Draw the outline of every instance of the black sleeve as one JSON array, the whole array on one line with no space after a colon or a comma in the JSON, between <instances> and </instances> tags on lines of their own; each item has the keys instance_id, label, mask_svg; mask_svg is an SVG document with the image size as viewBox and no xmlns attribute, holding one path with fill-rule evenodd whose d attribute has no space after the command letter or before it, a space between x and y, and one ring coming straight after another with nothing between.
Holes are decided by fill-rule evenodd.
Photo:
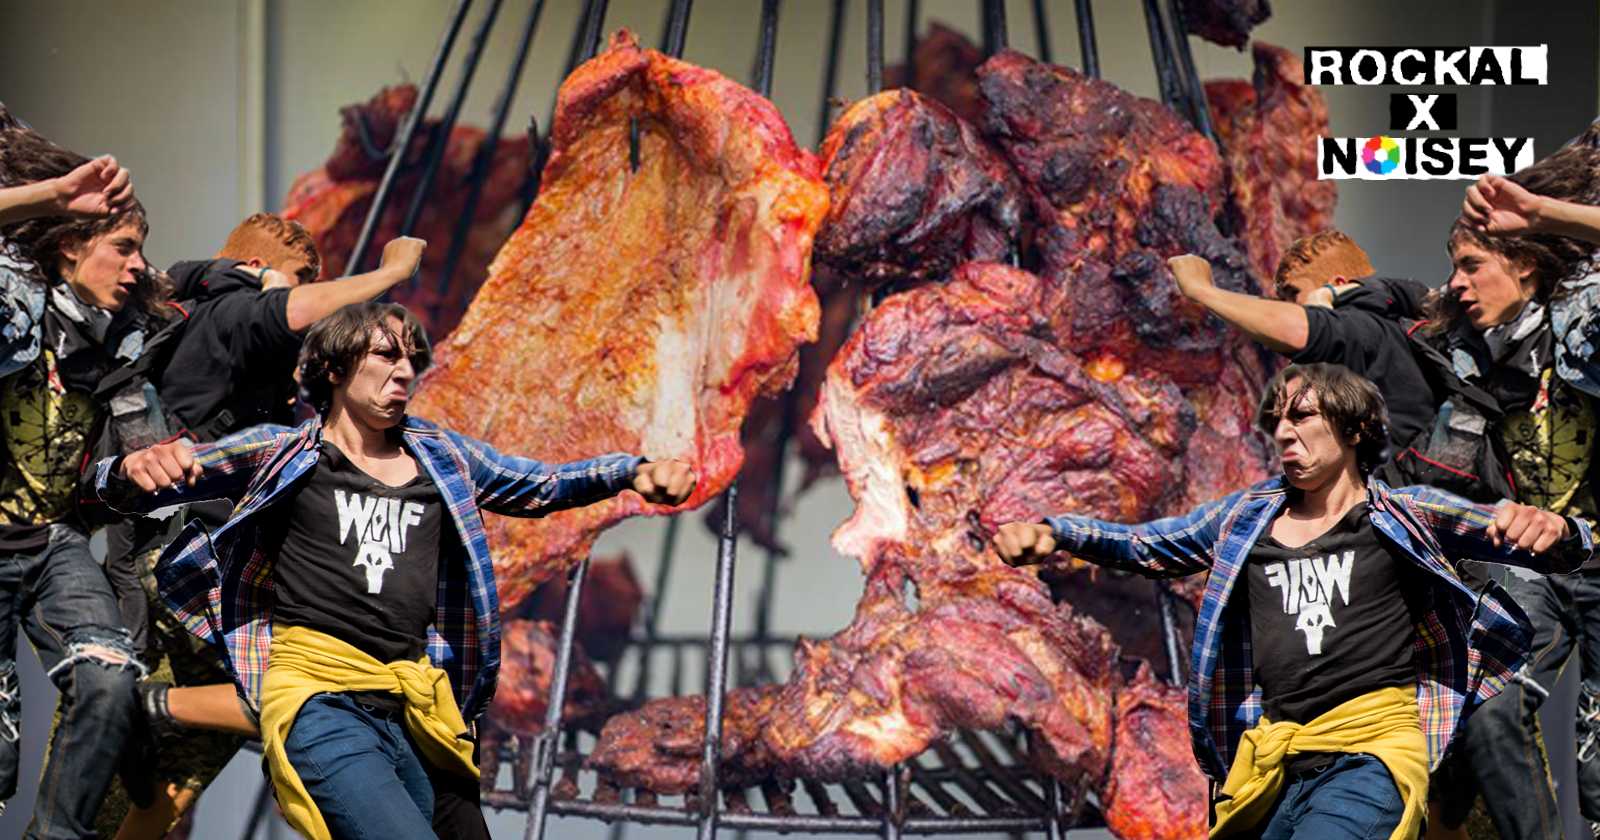
<instances>
[{"instance_id":1,"label":"black sleeve","mask_svg":"<svg viewBox=\"0 0 1600 840\"><path fill-rule=\"evenodd\" d=\"M227 345L236 374L244 375L262 367L282 367L282 359L297 357L304 338L290 329L287 315L288 287L256 292L236 292L223 296L215 301L210 313L212 327Z\"/></svg>"},{"instance_id":2,"label":"black sleeve","mask_svg":"<svg viewBox=\"0 0 1600 840\"><path fill-rule=\"evenodd\" d=\"M1308 324L1307 343L1301 351L1290 356L1290 360L1297 364L1324 362L1343 365L1359 375L1364 375L1373 358L1374 353L1384 340L1382 325L1373 314L1360 310L1338 309L1313 306L1305 308Z\"/></svg>"}]
</instances>

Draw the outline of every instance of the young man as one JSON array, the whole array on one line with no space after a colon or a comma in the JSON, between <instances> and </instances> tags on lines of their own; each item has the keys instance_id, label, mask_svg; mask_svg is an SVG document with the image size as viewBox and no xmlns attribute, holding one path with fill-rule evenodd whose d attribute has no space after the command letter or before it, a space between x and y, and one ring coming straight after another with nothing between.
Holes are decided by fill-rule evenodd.
<instances>
[{"instance_id":1,"label":"young man","mask_svg":"<svg viewBox=\"0 0 1600 840\"><path fill-rule=\"evenodd\" d=\"M191 449L182 442L158 446L98 465L97 484L101 497L120 510L150 509L179 501L225 497L237 505L229 522L213 532L191 522L156 567L163 597L193 631L219 646L245 697L260 714L266 756L280 804L293 826L309 837L432 838L433 793L425 765L475 778L465 721L477 719L493 694L499 659L498 606L481 511L533 517L633 490L652 502L677 505L687 498L696 479L687 465L616 454L559 466L502 454L487 445L404 414L412 383L429 362L428 344L418 321L400 306L368 303L349 305L312 328L302 358L302 385L320 416L293 430L264 426Z\"/></svg>"},{"instance_id":2,"label":"young man","mask_svg":"<svg viewBox=\"0 0 1600 840\"><path fill-rule=\"evenodd\" d=\"M1066 514L1038 523L1007 523L993 541L1008 564L1036 563L1059 548L1078 558L1155 577L1211 572L1197 625L1190 679L1190 727L1195 756L1213 784L1214 837L1252 830L1267 838L1414 837L1421 825L1429 770L1445 755L1460 724L1478 704L1494 695L1527 657L1531 630L1521 610L1493 583L1480 595L1461 583L1455 568L1462 558L1508 563L1547 573L1572 571L1590 557L1592 542L1587 524L1524 505L1481 506L1426 487L1393 490L1370 475L1384 443L1384 403L1372 384L1335 365L1290 366L1270 380L1257 422L1274 437L1286 475L1201 506L1188 516L1129 526Z\"/></svg>"},{"instance_id":3,"label":"young man","mask_svg":"<svg viewBox=\"0 0 1600 840\"><path fill-rule=\"evenodd\" d=\"M302 226L262 212L249 217L232 232L216 259L176 263L170 270L175 300L192 301L187 324L163 371L155 371L162 406L176 417L190 441L209 442L244 428L270 422L292 423L295 368L306 332L314 322L349 303L371 299L414 274L426 243L406 237L387 243L380 268L367 274L315 284L321 260L310 234ZM108 527L107 575L111 578L137 653L164 680L139 683L140 704L119 774L133 808L113 797L98 820L103 833L115 833L120 840L159 840L229 761L245 740L258 734L218 656L184 627L158 597L153 569L162 547L173 538L181 519L161 520L133 517ZM183 517L203 519L212 530L225 523L232 509L225 501L188 506Z\"/></svg>"},{"instance_id":4,"label":"young man","mask_svg":"<svg viewBox=\"0 0 1600 840\"><path fill-rule=\"evenodd\" d=\"M1222 290L1214 286L1209 265L1200 257L1186 256L1170 262L1181 292L1248 336L1299 365L1320 362L1338 364L1375 383L1384 396L1389 413L1392 449L1396 455L1432 424L1438 406L1432 390L1416 360L1401 319L1415 316L1428 287L1414 280L1378 278L1364 249L1339 231L1325 231L1293 243L1280 260L1274 285L1279 301Z\"/></svg>"},{"instance_id":5,"label":"young man","mask_svg":"<svg viewBox=\"0 0 1600 840\"><path fill-rule=\"evenodd\" d=\"M90 837L96 812L111 778L133 706L133 685L139 671L110 586L89 550L89 524L76 493L91 431L106 408L90 396L101 375L141 350L148 311L159 306L162 287L145 269L141 252L147 228L126 172L110 158L89 161L8 120L0 113L0 266L0 626L0 803L15 794L18 774L21 707L15 661L20 631L26 633L60 694L61 720L53 735L28 837Z\"/></svg>"}]
</instances>

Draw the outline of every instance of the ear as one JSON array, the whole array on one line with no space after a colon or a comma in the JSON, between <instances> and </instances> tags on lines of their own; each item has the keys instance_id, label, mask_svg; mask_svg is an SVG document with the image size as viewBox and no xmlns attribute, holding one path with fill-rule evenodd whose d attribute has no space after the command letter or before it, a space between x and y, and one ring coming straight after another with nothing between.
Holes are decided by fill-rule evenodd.
<instances>
[{"instance_id":1,"label":"ear","mask_svg":"<svg viewBox=\"0 0 1600 840\"><path fill-rule=\"evenodd\" d=\"M261 259L257 257L253 257L246 262L247 266L253 269L260 269L265 266L265 262Z\"/></svg>"},{"instance_id":2,"label":"ear","mask_svg":"<svg viewBox=\"0 0 1600 840\"><path fill-rule=\"evenodd\" d=\"M1337 274L1336 272L1331 281L1331 285L1342 285L1347 284L1351 281L1343 274Z\"/></svg>"},{"instance_id":3,"label":"ear","mask_svg":"<svg viewBox=\"0 0 1600 840\"><path fill-rule=\"evenodd\" d=\"M83 258L86 245L86 242L70 243L60 243L58 263L59 273L65 276L72 274L75 267Z\"/></svg>"}]
</instances>

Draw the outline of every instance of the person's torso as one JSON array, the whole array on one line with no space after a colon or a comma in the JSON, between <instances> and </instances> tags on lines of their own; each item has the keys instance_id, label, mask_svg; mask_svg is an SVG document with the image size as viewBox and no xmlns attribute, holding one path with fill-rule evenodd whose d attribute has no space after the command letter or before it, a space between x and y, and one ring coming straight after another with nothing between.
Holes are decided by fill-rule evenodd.
<instances>
[{"instance_id":1,"label":"person's torso","mask_svg":"<svg viewBox=\"0 0 1600 840\"><path fill-rule=\"evenodd\" d=\"M1415 683L1414 657L1415 629L1425 598L1426 574L1405 557L1398 556L1379 540L1364 502L1351 509L1332 529L1301 546L1287 546L1265 534L1251 551L1246 570L1254 677L1262 689L1263 710L1270 719L1307 723L1342 703L1378 688Z\"/></svg>"},{"instance_id":2,"label":"person's torso","mask_svg":"<svg viewBox=\"0 0 1600 840\"><path fill-rule=\"evenodd\" d=\"M275 622L313 627L352 644L380 661L415 660L426 651L428 627L435 621L441 548L446 514L439 490L424 470L404 486L392 487L378 482L358 469L330 443L325 440L316 467L268 510L262 527L268 536L267 552L273 559Z\"/></svg>"},{"instance_id":3,"label":"person's torso","mask_svg":"<svg viewBox=\"0 0 1600 840\"><path fill-rule=\"evenodd\" d=\"M294 375L302 339L290 331L280 310L286 308L287 289L268 290L237 289L217 298L200 301L190 316L189 324L159 381L162 404L192 430L204 430L200 437L210 441L233 431L261 424L292 424L293 416ZM261 305L245 305L258 300Z\"/></svg>"}]
</instances>

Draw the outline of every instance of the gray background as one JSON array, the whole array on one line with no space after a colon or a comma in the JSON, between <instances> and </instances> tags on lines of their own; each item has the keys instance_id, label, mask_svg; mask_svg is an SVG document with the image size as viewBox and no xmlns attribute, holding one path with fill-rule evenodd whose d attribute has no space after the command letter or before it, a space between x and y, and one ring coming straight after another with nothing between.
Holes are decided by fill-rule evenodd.
<instances>
[{"instance_id":1,"label":"gray background","mask_svg":"<svg viewBox=\"0 0 1600 840\"><path fill-rule=\"evenodd\" d=\"M47 135L84 154L114 153L131 169L153 225L147 252L158 265L214 253L236 221L257 210L276 210L293 176L321 164L338 130L338 109L400 80L420 81L453 4L438 0L66 0L0 1L0 100ZM1592 3L1547 0L1273 0L1275 16L1255 32L1259 39L1287 46L1550 44L1550 87L1458 89L1462 135L1533 136L1540 156L1582 130L1597 112L1600 10ZM1462 182L1345 182L1342 186L1337 225L1365 246L1381 270L1437 283L1449 274L1443 237L1461 201ZM836 481L802 498L786 530L797 551L780 569L776 631L826 633L847 624L861 581L854 563L833 553L825 537L852 509ZM791 0L783 7L773 96L801 143L812 144L821 85L828 2ZM760 4L754 0L701 0L696 4L685 57L745 80L752 61ZM1099 0L1094 4L1104 76L1137 94L1157 94L1138 0ZM520 133L528 115L547 115L581 2L550 0L509 123ZM668 632L705 632L715 545L696 516L687 522L662 624ZM25 650L19 655L24 686L24 779L0 827L0 840L21 836L29 810L55 692ZM229 768L200 804L200 837L236 837L260 779L255 762L241 759ZM462 118L486 125L529 0L507 0ZM1325 87L1335 137L1387 134L1389 88ZM629 548L644 580L651 579L662 523L637 522L620 527L602 539L601 550ZM647 44L657 44L666 0L613 0L606 29L627 25ZM864 6L852 5L839 96L849 100L864 92ZM1249 55L1195 41L1196 60L1204 77L1249 77ZM977 3L973 0L925 0L921 14L977 35ZM1049 0L1053 43L1060 62L1077 63L1071 2ZM748 545L739 571L736 631L747 624L759 568ZM1571 759L1571 712L1546 724L1551 753L1559 768ZM1033 52L1030 3L1010 0L1012 45ZM906 3L888 0L887 55L899 56ZM551 836L602 837L606 829L596 822L563 822ZM497 837L521 836L520 815L490 815ZM453 85L459 61L446 73L444 91Z\"/></svg>"}]
</instances>

